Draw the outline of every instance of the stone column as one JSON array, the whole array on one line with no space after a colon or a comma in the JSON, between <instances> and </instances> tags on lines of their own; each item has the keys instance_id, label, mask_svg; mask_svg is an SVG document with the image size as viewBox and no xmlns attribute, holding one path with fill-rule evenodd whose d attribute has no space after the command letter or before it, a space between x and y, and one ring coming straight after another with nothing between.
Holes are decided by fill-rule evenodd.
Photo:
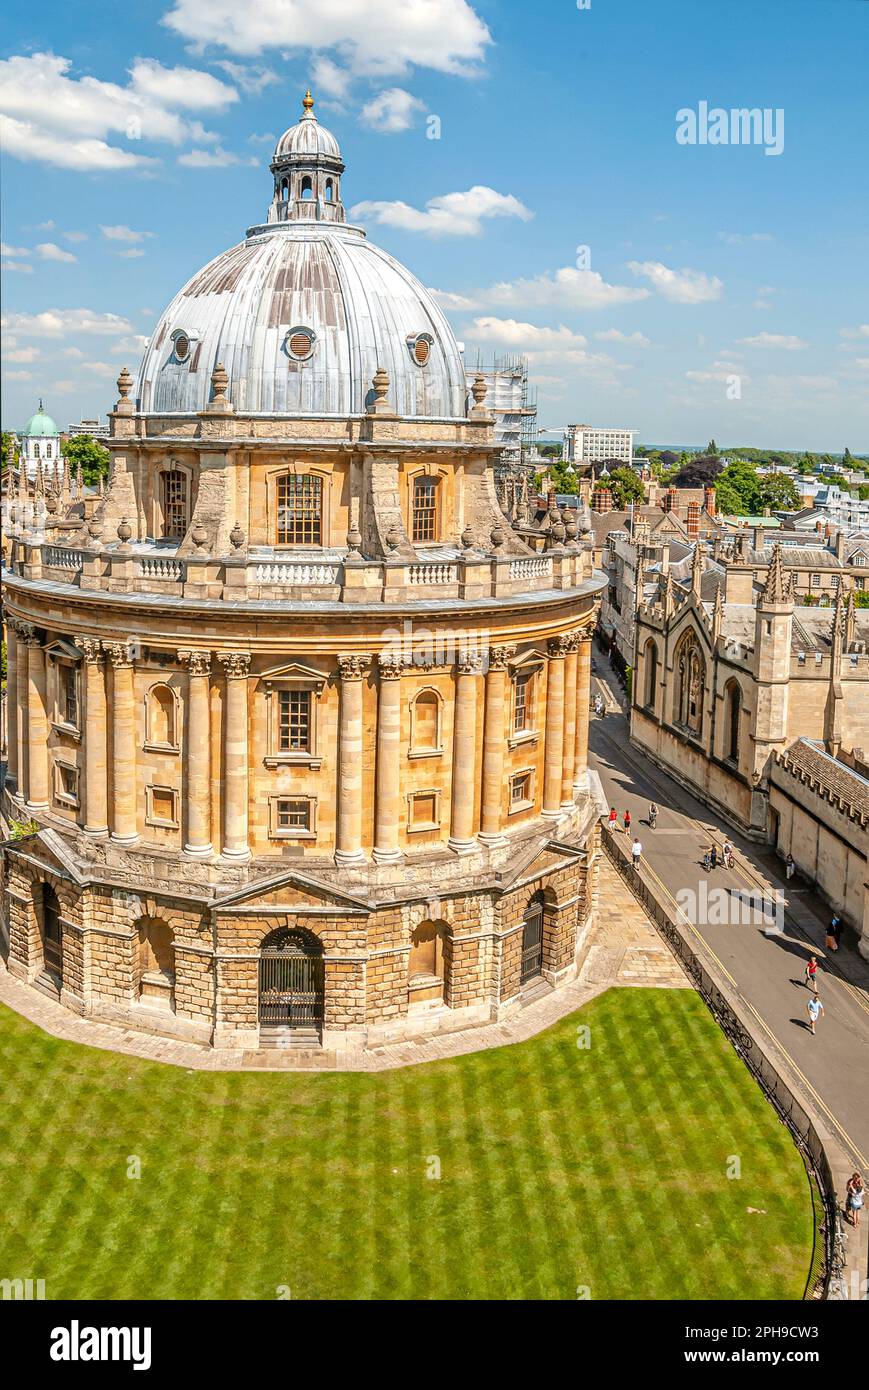
<instances>
[{"instance_id":1,"label":"stone column","mask_svg":"<svg viewBox=\"0 0 869 1390\"><path fill-rule=\"evenodd\" d=\"M461 655L457 664L452 770L452 788L449 848L459 854L470 853L474 848L474 814L475 792L477 680L481 669L481 658L477 652Z\"/></svg>"},{"instance_id":2,"label":"stone column","mask_svg":"<svg viewBox=\"0 0 869 1390\"><path fill-rule=\"evenodd\" d=\"M6 723L7 767L7 786L19 790L18 708L18 675L19 639L14 625L10 621L6 627L7 649Z\"/></svg>"},{"instance_id":3,"label":"stone column","mask_svg":"<svg viewBox=\"0 0 869 1390\"><path fill-rule=\"evenodd\" d=\"M84 658L85 692L84 750L85 764L85 833L95 838L105 838L108 834L108 779L107 712L105 681L104 654L98 640L76 636L76 645L82 650Z\"/></svg>"},{"instance_id":4,"label":"stone column","mask_svg":"<svg viewBox=\"0 0 869 1390\"><path fill-rule=\"evenodd\" d=\"M578 789L587 787L587 768L590 710L591 654L592 636L590 630L584 629L580 631L578 650L576 711L574 786Z\"/></svg>"},{"instance_id":5,"label":"stone column","mask_svg":"<svg viewBox=\"0 0 869 1390\"><path fill-rule=\"evenodd\" d=\"M338 764L338 808L335 862L344 868L365 863L362 847L363 723L363 681L369 670L371 658L368 654L339 655L340 689L340 710Z\"/></svg>"},{"instance_id":6,"label":"stone column","mask_svg":"<svg viewBox=\"0 0 869 1390\"><path fill-rule=\"evenodd\" d=\"M515 652L514 646L499 646L491 649L489 655L489 665L485 680L485 700L480 841L491 846L504 843L502 820L504 763L506 742L505 711L508 662Z\"/></svg>"},{"instance_id":7,"label":"stone column","mask_svg":"<svg viewBox=\"0 0 869 1390\"><path fill-rule=\"evenodd\" d=\"M48 810L49 793L48 727L45 654L40 632L28 623L23 629L28 654L27 673L27 709L24 731L28 746L28 783L26 808L31 814Z\"/></svg>"},{"instance_id":8,"label":"stone column","mask_svg":"<svg viewBox=\"0 0 869 1390\"><path fill-rule=\"evenodd\" d=\"M402 664L400 657L391 653L381 653L378 659L380 681L378 706L376 769L376 818L373 857L376 863L398 862L402 857L398 841L400 802L400 752L401 744L400 693Z\"/></svg>"},{"instance_id":9,"label":"stone column","mask_svg":"<svg viewBox=\"0 0 869 1390\"><path fill-rule=\"evenodd\" d=\"M577 709L577 682L579 633L573 633L569 635L565 664L564 707L564 724L562 766L561 801L563 809L571 809L574 804L573 784L574 780Z\"/></svg>"},{"instance_id":10,"label":"stone column","mask_svg":"<svg viewBox=\"0 0 869 1390\"><path fill-rule=\"evenodd\" d=\"M178 651L179 660L188 668L187 714L184 744L186 763L187 810L187 835L183 851L192 858L205 859L212 857L211 827L210 686L211 652L204 650Z\"/></svg>"},{"instance_id":11,"label":"stone column","mask_svg":"<svg viewBox=\"0 0 869 1390\"><path fill-rule=\"evenodd\" d=\"M16 800L23 803L27 799L29 783L29 749L27 732L28 728L28 667L29 659L26 639L27 625L16 623L18 643L17 711L15 717L14 731L18 752L18 777Z\"/></svg>"},{"instance_id":12,"label":"stone column","mask_svg":"<svg viewBox=\"0 0 869 1390\"><path fill-rule=\"evenodd\" d=\"M549 640L548 648L544 756L544 788L542 816L556 818L561 814L561 800L564 736L565 664L568 642L565 635Z\"/></svg>"},{"instance_id":13,"label":"stone column","mask_svg":"<svg viewBox=\"0 0 869 1390\"><path fill-rule=\"evenodd\" d=\"M135 707L132 648L125 642L105 644L113 671L111 708L113 734L111 840L121 846L130 846L138 840L136 748L135 727Z\"/></svg>"},{"instance_id":14,"label":"stone column","mask_svg":"<svg viewBox=\"0 0 869 1390\"><path fill-rule=\"evenodd\" d=\"M225 758L225 800L222 857L238 862L250 859L250 850L248 839L248 783L249 773L248 750L248 680L251 656L242 653L220 654L226 677L226 690L224 736Z\"/></svg>"}]
</instances>

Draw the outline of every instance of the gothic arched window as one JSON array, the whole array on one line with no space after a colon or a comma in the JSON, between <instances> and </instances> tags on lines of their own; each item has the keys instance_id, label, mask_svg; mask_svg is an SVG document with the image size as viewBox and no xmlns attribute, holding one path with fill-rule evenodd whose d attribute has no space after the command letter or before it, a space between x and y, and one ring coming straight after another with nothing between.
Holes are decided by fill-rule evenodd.
<instances>
[{"instance_id":1,"label":"gothic arched window","mask_svg":"<svg viewBox=\"0 0 869 1390\"><path fill-rule=\"evenodd\" d=\"M701 735L703 724L706 666L705 661L695 636L691 632L681 645L677 661L677 672L678 676L676 720L692 734Z\"/></svg>"},{"instance_id":2,"label":"gothic arched window","mask_svg":"<svg viewBox=\"0 0 869 1390\"><path fill-rule=\"evenodd\" d=\"M738 762L739 756L740 730L740 717L742 701L741 689L737 681L728 683L725 694L726 708L725 757L734 763Z\"/></svg>"},{"instance_id":3,"label":"gothic arched window","mask_svg":"<svg viewBox=\"0 0 869 1390\"><path fill-rule=\"evenodd\" d=\"M647 708L654 711L656 702L658 654L657 646L653 639L649 639L646 644L645 651L645 696L644 703Z\"/></svg>"}]
</instances>

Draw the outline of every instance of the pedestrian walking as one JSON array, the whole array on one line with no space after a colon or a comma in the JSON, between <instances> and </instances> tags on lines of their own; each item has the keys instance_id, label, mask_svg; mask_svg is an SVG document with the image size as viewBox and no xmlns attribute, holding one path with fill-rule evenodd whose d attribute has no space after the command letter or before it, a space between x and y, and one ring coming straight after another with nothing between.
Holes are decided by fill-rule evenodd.
<instances>
[{"instance_id":1,"label":"pedestrian walking","mask_svg":"<svg viewBox=\"0 0 869 1390\"><path fill-rule=\"evenodd\" d=\"M710 850L711 862L711 868L714 869L717 867L718 857L717 845L713 843Z\"/></svg>"},{"instance_id":2,"label":"pedestrian walking","mask_svg":"<svg viewBox=\"0 0 869 1390\"><path fill-rule=\"evenodd\" d=\"M785 864L786 872L786 877L788 881L793 877L795 870L795 864L792 855L788 853Z\"/></svg>"},{"instance_id":3,"label":"pedestrian walking","mask_svg":"<svg viewBox=\"0 0 869 1390\"><path fill-rule=\"evenodd\" d=\"M846 1201L846 1213L851 1224L855 1227L859 1227L859 1215L863 1207L865 1194L863 1181L859 1173L855 1172L849 1180L846 1189L847 1196Z\"/></svg>"},{"instance_id":4,"label":"pedestrian walking","mask_svg":"<svg viewBox=\"0 0 869 1390\"><path fill-rule=\"evenodd\" d=\"M618 815L615 807L611 807L609 814L608 821L609 831L614 832L618 827Z\"/></svg>"},{"instance_id":5,"label":"pedestrian walking","mask_svg":"<svg viewBox=\"0 0 869 1390\"><path fill-rule=\"evenodd\" d=\"M642 845L639 839L635 836L631 849L633 866L635 870L639 869L642 853Z\"/></svg>"},{"instance_id":6,"label":"pedestrian walking","mask_svg":"<svg viewBox=\"0 0 869 1390\"><path fill-rule=\"evenodd\" d=\"M806 963L805 974L806 987L811 990L816 996L818 992L817 979L817 974L818 964L816 956L812 955Z\"/></svg>"},{"instance_id":7,"label":"pedestrian walking","mask_svg":"<svg viewBox=\"0 0 869 1390\"><path fill-rule=\"evenodd\" d=\"M732 869L734 861L734 851L732 845L728 838L723 845L723 860L724 866L728 869Z\"/></svg>"},{"instance_id":8,"label":"pedestrian walking","mask_svg":"<svg viewBox=\"0 0 869 1390\"><path fill-rule=\"evenodd\" d=\"M658 808L654 801L650 803L648 815L648 822L651 829L655 829L658 815Z\"/></svg>"},{"instance_id":9,"label":"pedestrian walking","mask_svg":"<svg viewBox=\"0 0 869 1390\"><path fill-rule=\"evenodd\" d=\"M705 871L708 873L712 867L712 850L708 847L704 854L704 858L703 862Z\"/></svg>"},{"instance_id":10,"label":"pedestrian walking","mask_svg":"<svg viewBox=\"0 0 869 1390\"><path fill-rule=\"evenodd\" d=\"M838 915L834 915L827 930L826 945L830 951L835 952L839 949L839 943L842 931L842 920Z\"/></svg>"},{"instance_id":11,"label":"pedestrian walking","mask_svg":"<svg viewBox=\"0 0 869 1390\"><path fill-rule=\"evenodd\" d=\"M816 993L809 1000L807 1004L807 1009L809 1017L809 1027L812 1034L815 1035L815 1025L820 1015L824 1013L824 1007Z\"/></svg>"},{"instance_id":12,"label":"pedestrian walking","mask_svg":"<svg viewBox=\"0 0 869 1390\"><path fill-rule=\"evenodd\" d=\"M623 817L624 831L627 835L630 833L631 825L631 816L629 810L625 810Z\"/></svg>"}]
</instances>

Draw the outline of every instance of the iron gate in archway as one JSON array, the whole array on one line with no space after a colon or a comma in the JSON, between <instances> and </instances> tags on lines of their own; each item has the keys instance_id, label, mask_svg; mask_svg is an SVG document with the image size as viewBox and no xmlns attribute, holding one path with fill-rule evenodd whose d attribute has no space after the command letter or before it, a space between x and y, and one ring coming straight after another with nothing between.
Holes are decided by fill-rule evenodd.
<instances>
[{"instance_id":1,"label":"iron gate in archway","mask_svg":"<svg viewBox=\"0 0 869 1390\"><path fill-rule=\"evenodd\" d=\"M543 941L544 907L542 896L537 894L527 906L523 921L522 950L520 972L520 987L524 985L541 974L543 959Z\"/></svg>"},{"instance_id":2,"label":"iron gate in archway","mask_svg":"<svg viewBox=\"0 0 869 1390\"><path fill-rule=\"evenodd\" d=\"M283 1025L289 1027L322 1029L324 1016L325 974L322 944L313 934L302 930L281 929L267 936L261 946L259 968L259 1024Z\"/></svg>"}]
</instances>

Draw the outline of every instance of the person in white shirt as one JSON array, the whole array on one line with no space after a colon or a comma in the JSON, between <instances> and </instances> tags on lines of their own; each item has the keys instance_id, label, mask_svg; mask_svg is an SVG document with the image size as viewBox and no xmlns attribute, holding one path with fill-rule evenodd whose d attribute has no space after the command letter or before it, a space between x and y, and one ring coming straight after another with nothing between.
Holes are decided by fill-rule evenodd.
<instances>
[{"instance_id":1,"label":"person in white shirt","mask_svg":"<svg viewBox=\"0 0 869 1390\"><path fill-rule=\"evenodd\" d=\"M808 1001L807 1006L809 1017L809 1027L812 1034L815 1035L815 1026L819 1016L824 1013L824 1007L817 995L813 995Z\"/></svg>"},{"instance_id":2,"label":"person in white shirt","mask_svg":"<svg viewBox=\"0 0 869 1390\"><path fill-rule=\"evenodd\" d=\"M635 869L639 868L642 852L642 845L638 838L634 838L631 849L633 865Z\"/></svg>"}]
</instances>

